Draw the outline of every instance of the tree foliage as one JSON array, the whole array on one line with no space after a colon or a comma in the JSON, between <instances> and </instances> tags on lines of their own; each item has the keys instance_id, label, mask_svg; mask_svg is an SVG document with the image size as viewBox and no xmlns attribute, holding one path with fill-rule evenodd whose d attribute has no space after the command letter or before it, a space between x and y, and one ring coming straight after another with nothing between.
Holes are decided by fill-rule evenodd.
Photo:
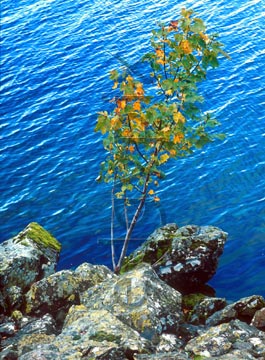
<instances>
[{"instance_id":1,"label":"tree foliage","mask_svg":"<svg viewBox=\"0 0 265 360\"><path fill-rule=\"evenodd\" d=\"M112 260L114 268L118 273L127 250L128 242L147 197L151 197L155 202L160 200L156 193L157 186L165 176L163 171L164 165L173 160L191 155L195 149L199 149L215 139L223 139L224 135L215 133L212 129L220 123L209 114L201 111L204 99L198 92L198 84L206 79L207 70L219 66L218 55L228 56L223 50L216 34L207 34L204 22L191 10L182 9L180 18L167 24L159 24L158 29L152 31L150 52L146 53L141 60L150 64L150 75L153 85L148 87L128 72L120 73L116 70L111 71L110 77L113 81L113 91L118 93L114 100L114 108L112 112L103 111L99 113L95 130L100 132L104 135L103 142L104 147L108 154L106 159L101 165L100 178L113 185L113 196L124 200L125 208L125 216L127 227L122 250L117 264L115 257L113 226L112 218ZM135 197L136 192L139 199L139 203L131 219L127 218L126 208L129 204L130 196ZM114 201L112 201L113 211L114 216Z\"/></svg>"}]
</instances>

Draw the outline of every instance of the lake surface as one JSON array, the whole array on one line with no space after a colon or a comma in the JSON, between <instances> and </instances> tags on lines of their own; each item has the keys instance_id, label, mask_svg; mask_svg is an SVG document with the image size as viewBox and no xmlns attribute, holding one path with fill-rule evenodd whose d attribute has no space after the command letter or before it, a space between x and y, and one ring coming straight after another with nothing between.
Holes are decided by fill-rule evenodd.
<instances>
[{"instance_id":1,"label":"lake surface","mask_svg":"<svg viewBox=\"0 0 265 360\"><path fill-rule=\"evenodd\" d=\"M168 222L175 222L180 226L188 224L216 225L230 234L216 275L211 281L219 296L235 299L254 294L265 295L265 126L264 107L265 103L264 82L264 0L244 1L240 0L170 1L113 1L25 0L19 1L1 0L1 77L0 102L0 242L20 232L30 221L37 221L54 235L63 245L59 268L72 268L84 261L110 265L109 235L110 219L110 188L105 184L98 184L95 180L98 175L99 164L105 157L100 134L93 131L98 111L110 110L112 94L109 71L115 68L120 69L126 64L132 72L143 79L146 70L138 60L149 48L150 33L159 21L168 21L177 18L182 7L193 8L206 23L210 32L217 32L233 60L222 59L220 68L211 72L201 90L205 98L205 108L213 112L222 124L220 128L227 136L225 141L214 143L189 158L171 164L167 168L167 178L159 189L160 205L148 202L130 246L131 251L157 227ZM122 224L118 213L117 220Z\"/></svg>"}]
</instances>

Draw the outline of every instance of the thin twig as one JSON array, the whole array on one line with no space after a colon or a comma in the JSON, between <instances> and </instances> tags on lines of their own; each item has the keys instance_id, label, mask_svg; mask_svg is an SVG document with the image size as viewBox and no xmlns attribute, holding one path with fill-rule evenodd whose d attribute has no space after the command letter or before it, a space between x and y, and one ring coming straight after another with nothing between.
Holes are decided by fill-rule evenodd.
<instances>
[{"instance_id":1,"label":"thin twig","mask_svg":"<svg viewBox=\"0 0 265 360\"><path fill-rule=\"evenodd\" d=\"M115 200L114 196L115 186L115 181L114 184L112 188L111 195L111 202L112 206L111 211L111 230L110 228L111 236L111 253L113 270L115 270L116 266L115 257L114 237L114 226L115 208Z\"/></svg>"}]
</instances>

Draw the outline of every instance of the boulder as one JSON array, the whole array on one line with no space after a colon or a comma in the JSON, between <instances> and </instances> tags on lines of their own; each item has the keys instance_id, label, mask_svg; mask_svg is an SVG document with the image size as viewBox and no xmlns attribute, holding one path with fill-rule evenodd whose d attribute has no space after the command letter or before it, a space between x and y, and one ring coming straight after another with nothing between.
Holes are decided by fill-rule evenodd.
<instances>
[{"instance_id":1,"label":"boulder","mask_svg":"<svg viewBox=\"0 0 265 360\"><path fill-rule=\"evenodd\" d=\"M213 314L205 321L208 326L214 326L223 323L228 322L234 319L239 319L248 323L250 323L253 317L258 310L262 309L265 305L265 300L262 296L256 295L246 297L226 306L222 310L217 311Z\"/></svg>"},{"instance_id":2,"label":"boulder","mask_svg":"<svg viewBox=\"0 0 265 360\"><path fill-rule=\"evenodd\" d=\"M201 324L205 324L206 320L212 315L218 311L224 308L227 304L226 300L223 298L206 297L196 304L192 310L191 316L189 322L196 325Z\"/></svg>"},{"instance_id":3,"label":"boulder","mask_svg":"<svg viewBox=\"0 0 265 360\"><path fill-rule=\"evenodd\" d=\"M185 347L186 351L198 356L205 356L206 358L231 359L239 360L256 358L259 359L264 359L265 355L265 333L257 330L257 329L239 320L234 320L229 323L221 324L204 330L200 335L190 340Z\"/></svg>"},{"instance_id":4,"label":"boulder","mask_svg":"<svg viewBox=\"0 0 265 360\"><path fill-rule=\"evenodd\" d=\"M262 329L264 332L265 328L265 307L264 307L261 309L256 311L253 318L251 322L251 325L256 327L257 328Z\"/></svg>"},{"instance_id":5,"label":"boulder","mask_svg":"<svg viewBox=\"0 0 265 360\"><path fill-rule=\"evenodd\" d=\"M80 293L88 288L97 284L104 280L109 279L115 276L106 266L93 265L88 263L84 263L74 270L63 270L49 276L33 284L26 295L26 313L32 315L38 315L38 316L49 313L56 317L67 311L72 304L79 304ZM60 314L59 310L63 310Z\"/></svg>"},{"instance_id":6,"label":"boulder","mask_svg":"<svg viewBox=\"0 0 265 360\"><path fill-rule=\"evenodd\" d=\"M139 333L123 322L110 312L103 309L91 309L83 310L80 314L80 306L74 306L69 310L69 315L64 325L61 333L52 344L60 348L59 353L64 355L65 357L76 354L89 354L93 358L100 358L107 355L112 350L112 357L106 357L106 359L115 359L114 354L120 353L126 359L126 354L132 358L133 353L140 352L150 352L152 348L151 343L146 339L141 337Z\"/></svg>"},{"instance_id":7,"label":"boulder","mask_svg":"<svg viewBox=\"0 0 265 360\"><path fill-rule=\"evenodd\" d=\"M163 282L159 278L149 264L144 264L116 278L105 281L81 294L80 302L88 308L97 310L104 309L109 311L122 321L130 326L141 334L141 336L153 341L163 332L176 333L180 322L182 318L181 302L182 298L180 293Z\"/></svg>"},{"instance_id":8,"label":"boulder","mask_svg":"<svg viewBox=\"0 0 265 360\"><path fill-rule=\"evenodd\" d=\"M10 314L13 310L18 309L23 305L23 295L33 283L55 272L56 267L61 247L60 243L46 230L36 223L30 223L25 229L16 236L0 244L0 311L6 314Z\"/></svg>"},{"instance_id":9,"label":"boulder","mask_svg":"<svg viewBox=\"0 0 265 360\"><path fill-rule=\"evenodd\" d=\"M173 287L183 293L193 292L199 288L212 278L216 271L218 263L218 259L223 252L224 245L227 238L227 234L218 228L211 226L202 226L190 225L178 228L176 224L168 224L161 227L151 234L145 242L128 257L125 260L121 270L123 272L133 268L139 263L144 262L151 264L160 278Z\"/></svg>"}]
</instances>

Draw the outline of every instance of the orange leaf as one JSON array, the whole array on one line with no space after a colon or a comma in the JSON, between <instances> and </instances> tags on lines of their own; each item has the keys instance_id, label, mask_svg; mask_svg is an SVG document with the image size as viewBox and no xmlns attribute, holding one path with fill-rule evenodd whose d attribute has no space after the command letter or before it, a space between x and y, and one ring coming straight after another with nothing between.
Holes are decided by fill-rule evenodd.
<instances>
[{"instance_id":1,"label":"orange leaf","mask_svg":"<svg viewBox=\"0 0 265 360\"><path fill-rule=\"evenodd\" d=\"M136 101L133 105L133 109L136 111L140 111L141 109L141 105L140 101Z\"/></svg>"},{"instance_id":2,"label":"orange leaf","mask_svg":"<svg viewBox=\"0 0 265 360\"><path fill-rule=\"evenodd\" d=\"M156 49L156 54L159 58L163 58L164 56L164 51L159 48Z\"/></svg>"},{"instance_id":3,"label":"orange leaf","mask_svg":"<svg viewBox=\"0 0 265 360\"><path fill-rule=\"evenodd\" d=\"M185 54L191 54L192 52L192 48L190 42L187 40L183 40L180 44L181 49L182 49Z\"/></svg>"},{"instance_id":4,"label":"orange leaf","mask_svg":"<svg viewBox=\"0 0 265 360\"><path fill-rule=\"evenodd\" d=\"M150 189L148 193L149 195L153 195L154 194L154 190L152 189Z\"/></svg>"},{"instance_id":5,"label":"orange leaf","mask_svg":"<svg viewBox=\"0 0 265 360\"><path fill-rule=\"evenodd\" d=\"M137 96L141 96L144 95L144 91L142 87L142 84L141 83L136 85L135 93Z\"/></svg>"},{"instance_id":6,"label":"orange leaf","mask_svg":"<svg viewBox=\"0 0 265 360\"><path fill-rule=\"evenodd\" d=\"M118 109L124 109L126 106L126 100L122 99L122 100L119 99L116 101Z\"/></svg>"},{"instance_id":7,"label":"orange leaf","mask_svg":"<svg viewBox=\"0 0 265 360\"><path fill-rule=\"evenodd\" d=\"M160 200L160 198L156 196L154 197L154 201L159 202Z\"/></svg>"},{"instance_id":8,"label":"orange leaf","mask_svg":"<svg viewBox=\"0 0 265 360\"><path fill-rule=\"evenodd\" d=\"M128 129L124 129L122 133L122 136L127 137L131 137L131 131Z\"/></svg>"},{"instance_id":9,"label":"orange leaf","mask_svg":"<svg viewBox=\"0 0 265 360\"><path fill-rule=\"evenodd\" d=\"M181 143L182 139L183 141L184 135L181 133L177 134L175 134L173 141L174 144L179 143Z\"/></svg>"},{"instance_id":10,"label":"orange leaf","mask_svg":"<svg viewBox=\"0 0 265 360\"><path fill-rule=\"evenodd\" d=\"M166 63L163 59L159 59L155 62L162 65L164 65Z\"/></svg>"},{"instance_id":11,"label":"orange leaf","mask_svg":"<svg viewBox=\"0 0 265 360\"><path fill-rule=\"evenodd\" d=\"M122 126L122 124L120 120L119 116L115 116L111 119L110 124L111 122L111 127L115 130L117 130L121 128Z\"/></svg>"},{"instance_id":12,"label":"orange leaf","mask_svg":"<svg viewBox=\"0 0 265 360\"><path fill-rule=\"evenodd\" d=\"M133 145L130 145L128 148L128 149L131 153L134 152L135 149Z\"/></svg>"}]
</instances>

